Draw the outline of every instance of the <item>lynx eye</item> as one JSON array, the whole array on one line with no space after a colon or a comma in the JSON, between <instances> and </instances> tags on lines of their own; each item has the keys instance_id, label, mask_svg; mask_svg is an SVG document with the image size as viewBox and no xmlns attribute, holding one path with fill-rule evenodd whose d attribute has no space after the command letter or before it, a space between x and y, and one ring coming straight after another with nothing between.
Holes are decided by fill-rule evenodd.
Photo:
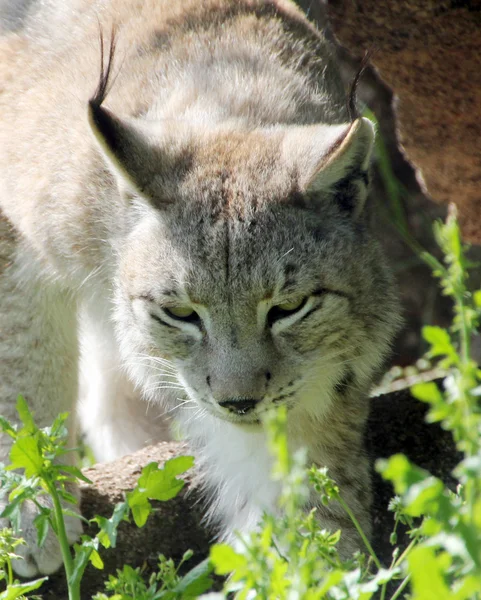
<instances>
[{"instance_id":1,"label":"lynx eye","mask_svg":"<svg viewBox=\"0 0 481 600\"><path fill-rule=\"evenodd\" d=\"M168 307L164 307L164 312L173 319L191 322L199 319L199 317L195 310L190 307L184 306L172 306Z\"/></svg>"},{"instance_id":2,"label":"lynx eye","mask_svg":"<svg viewBox=\"0 0 481 600\"><path fill-rule=\"evenodd\" d=\"M300 298L298 300L279 304L275 307L282 311L287 312L293 312L299 310L305 303L307 299L308 298Z\"/></svg>"},{"instance_id":3,"label":"lynx eye","mask_svg":"<svg viewBox=\"0 0 481 600\"><path fill-rule=\"evenodd\" d=\"M297 312L303 308L306 304L308 300L308 296L300 299L287 302L281 303L272 307L269 311L267 316L268 324L271 325L275 322Z\"/></svg>"}]
</instances>

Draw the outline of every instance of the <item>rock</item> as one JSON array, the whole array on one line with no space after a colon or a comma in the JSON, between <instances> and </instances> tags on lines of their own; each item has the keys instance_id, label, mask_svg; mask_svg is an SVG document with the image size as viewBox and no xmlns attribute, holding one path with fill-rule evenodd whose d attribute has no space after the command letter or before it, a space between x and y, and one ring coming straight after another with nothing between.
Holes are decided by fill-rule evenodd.
<instances>
[{"instance_id":1,"label":"rock","mask_svg":"<svg viewBox=\"0 0 481 600\"><path fill-rule=\"evenodd\" d=\"M158 554L162 553L178 562L187 549L192 549L194 553L191 566L203 559L207 554L212 535L201 526L202 510L198 497L189 491L190 477L186 476L187 485L179 497L165 503L155 503L155 509L144 528L139 529L134 524L122 523L119 529L117 549L102 550L101 554L105 563L105 571L98 571L90 567L86 571L82 588L82 599L89 600L94 593L103 589L103 581L108 573L113 573L127 563L132 566L145 566L147 573L156 568ZM426 407L411 397L408 390L371 398L371 412L367 430L366 446L373 460L400 452L405 453L413 462L439 476L452 486L451 472L459 459L449 434L436 425L427 425L424 421ZM100 464L84 472L94 483L83 488L82 512L87 519L97 514L110 517L116 502L122 499L123 492L133 488L143 466L153 461L161 463L175 455L188 453L187 447L179 442L165 442L154 447L150 447L112 463ZM389 538L393 525L393 517L386 507L393 494L389 486L374 472L374 502L373 511L374 533L373 544L378 555L386 564L390 562L392 549ZM42 597L46 600L66 600L67 596L64 577L60 574L51 578L42 591ZM95 530L89 530L90 534L94 535Z\"/></svg>"},{"instance_id":2,"label":"rock","mask_svg":"<svg viewBox=\"0 0 481 600\"><path fill-rule=\"evenodd\" d=\"M477 0L442 0L398 2L387 0L364 0L358 3L347 0L330 0L327 10L333 32L341 44L358 60L371 46L376 49L372 62L381 78L394 94L395 102L396 127L402 150L417 171L417 177L431 198L440 203L456 202L460 210L460 218L467 241L481 244L481 126L479 118L481 111L481 35L481 3Z\"/></svg>"},{"instance_id":3,"label":"rock","mask_svg":"<svg viewBox=\"0 0 481 600\"><path fill-rule=\"evenodd\" d=\"M89 565L82 582L82 600L90 600L95 593L104 590L104 580L126 564L143 567L149 573L157 569L158 555L161 553L178 563L187 549L193 550L194 556L187 565L190 568L207 556L210 541L212 537L201 525L202 515L199 500L194 493L189 493L189 474L186 478L186 488L175 498L168 502L153 502L155 508L151 514L145 527L139 528L133 523L122 523L119 527L117 545L115 549L101 549L101 555L105 565L103 570L97 570ZM152 461L162 463L175 456L188 453L186 446L179 442L163 442L157 445L145 448L132 455L126 456L114 462L98 464L91 468L84 470L84 474L92 481L92 485L82 484L82 515L89 520L96 515L110 517L116 503L122 500L124 492L133 489L143 467ZM64 575L58 572L42 589L42 599L47 600L67 600L68 595ZM93 537L97 531L96 526L91 526L84 531Z\"/></svg>"}]
</instances>

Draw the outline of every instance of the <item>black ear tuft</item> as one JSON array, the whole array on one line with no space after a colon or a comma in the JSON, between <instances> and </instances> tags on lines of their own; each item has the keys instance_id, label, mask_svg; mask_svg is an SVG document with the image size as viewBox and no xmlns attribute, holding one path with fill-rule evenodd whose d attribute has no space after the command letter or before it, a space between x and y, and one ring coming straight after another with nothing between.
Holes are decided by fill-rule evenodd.
<instances>
[{"instance_id":1,"label":"black ear tuft","mask_svg":"<svg viewBox=\"0 0 481 600\"><path fill-rule=\"evenodd\" d=\"M371 57L377 52L377 48L375 46L371 46L365 53L363 57L356 73L350 85L347 101L347 108L351 123L361 116L360 115L357 106L357 89L361 78L369 64Z\"/></svg>"},{"instance_id":2,"label":"black ear tuft","mask_svg":"<svg viewBox=\"0 0 481 600\"><path fill-rule=\"evenodd\" d=\"M117 42L116 31L114 24L112 27L107 57L106 57L104 35L102 27L99 22L100 62L100 71L98 85L93 95L89 101L89 116L93 128L100 131L114 154L118 143L116 139L115 129L112 125L112 117L101 107L104 101L115 81L116 76L113 76L113 66Z\"/></svg>"},{"instance_id":3,"label":"black ear tuft","mask_svg":"<svg viewBox=\"0 0 481 600\"><path fill-rule=\"evenodd\" d=\"M115 25L112 29L107 53L102 26L99 25L100 55L100 73L97 87L88 104L88 118L92 131L110 164L132 191L142 194L147 178L143 163L148 154L149 147L145 137L131 120L123 120L102 105L115 82L117 75L112 74L117 42Z\"/></svg>"},{"instance_id":4,"label":"black ear tuft","mask_svg":"<svg viewBox=\"0 0 481 600\"><path fill-rule=\"evenodd\" d=\"M107 61L105 61L105 46L102 26L99 24L100 59L100 72L98 85L93 95L89 101L90 107L94 110L102 105L106 97L115 81L116 76L113 78L113 65L117 42L117 36L116 29L114 25L112 27L109 47L108 50Z\"/></svg>"}]
</instances>

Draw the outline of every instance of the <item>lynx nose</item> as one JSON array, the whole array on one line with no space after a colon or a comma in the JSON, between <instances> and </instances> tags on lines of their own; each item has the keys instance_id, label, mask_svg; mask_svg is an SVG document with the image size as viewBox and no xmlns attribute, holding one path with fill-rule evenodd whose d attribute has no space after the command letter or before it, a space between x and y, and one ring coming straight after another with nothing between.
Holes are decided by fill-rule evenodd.
<instances>
[{"instance_id":1,"label":"lynx nose","mask_svg":"<svg viewBox=\"0 0 481 600\"><path fill-rule=\"evenodd\" d=\"M258 402L257 400L253 399L233 399L219 402L220 406L229 410L229 411L238 415L244 415L250 412L254 409Z\"/></svg>"}]
</instances>

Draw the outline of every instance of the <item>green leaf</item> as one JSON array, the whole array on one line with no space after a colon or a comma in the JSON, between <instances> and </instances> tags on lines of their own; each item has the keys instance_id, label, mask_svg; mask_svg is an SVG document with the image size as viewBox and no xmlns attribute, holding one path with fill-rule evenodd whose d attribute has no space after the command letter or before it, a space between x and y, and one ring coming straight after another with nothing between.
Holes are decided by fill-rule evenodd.
<instances>
[{"instance_id":1,"label":"green leaf","mask_svg":"<svg viewBox=\"0 0 481 600\"><path fill-rule=\"evenodd\" d=\"M401 495L405 514L412 516L418 516L425 514L434 516L447 524L453 510L449 498L442 481L434 477L424 470L410 463L405 455L397 454L386 460L378 460L375 468L382 474L383 478L392 482L396 493Z\"/></svg>"},{"instance_id":2,"label":"green leaf","mask_svg":"<svg viewBox=\"0 0 481 600\"><path fill-rule=\"evenodd\" d=\"M82 481L88 484L94 483L86 477L79 468L71 465L52 465L52 468L60 473L66 473L72 476L73 479Z\"/></svg>"},{"instance_id":3,"label":"green leaf","mask_svg":"<svg viewBox=\"0 0 481 600\"><path fill-rule=\"evenodd\" d=\"M50 509L45 509L36 516L33 523L37 529L37 545L41 548L44 544L48 533L49 527L49 523Z\"/></svg>"},{"instance_id":4,"label":"green leaf","mask_svg":"<svg viewBox=\"0 0 481 600\"><path fill-rule=\"evenodd\" d=\"M473 293L473 297L475 305L477 308L481 308L481 290L478 290Z\"/></svg>"},{"instance_id":5,"label":"green leaf","mask_svg":"<svg viewBox=\"0 0 481 600\"><path fill-rule=\"evenodd\" d=\"M90 523L89 519L88 519L84 517L79 513L74 510L67 509L69 508L62 507L62 514L66 517L73 517L71 518L77 519L81 521L87 525Z\"/></svg>"},{"instance_id":6,"label":"green leaf","mask_svg":"<svg viewBox=\"0 0 481 600\"><path fill-rule=\"evenodd\" d=\"M165 462L164 469L166 473L174 477L183 474L194 466L194 456L179 456L174 458L170 459Z\"/></svg>"},{"instance_id":7,"label":"green leaf","mask_svg":"<svg viewBox=\"0 0 481 600\"><path fill-rule=\"evenodd\" d=\"M417 383L411 387L411 392L414 397L419 400L423 402L429 403L435 405L443 402L444 400L442 393L434 382Z\"/></svg>"},{"instance_id":8,"label":"green leaf","mask_svg":"<svg viewBox=\"0 0 481 600\"><path fill-rule=\"evenodd\" d=\"M458 586L456 590L452 595L452 600L470 600L476 597L479 592L481 588L481 577L478 573L478 576L473 575L469 575L463 579L458 581Z\"/></svg>"},{"instance_id":9,"label":"green leaf","mask_svg":"<svg viewBox=\"0 0 481 600\"><path fill-rule=\"evenodd\" d=\"M128 497L130 507L135 524L139 527L143 527L145 524L149 516L152 509L151 505L147 498L144 497L134 501L131 505Z\"/></svg>"},{"instance_id":10,"label":"green leaf","mask_svg":"<svg viewBox=\"0 0 481 600\"><path fill-rule=\"evenodd\" d=\"M381 473L382 477L390 481L394 484L395 490L397 494L404 494L410 485L423 480L430 475L427 472L420 470L416 474L410 462L406 456L402 454L396 454L387 459L381 459L376 462L376 470Z\"/></svg>"},{"instance_id":11,"label":"green leaf","mask_svg":"<svg viewBox=\"0 0 481 600\"><path fill-rule=\"evenodd\" d=\"M141 494L145 494L149 499L153 499L161 501L165 501L175 497L185 484L183 480L176 479L175 475L168 471L168 467L160 468L157 463L151 463L143 469L136 488ZM171 470L175 473L177 469L175 463L171 466Z\"/></svg>"},{"instance_id":12,"label":"green leaf","mask_svg":"<svg viewBox=\"0 0 481 600\"><path fill-rule=\"evenodd\" d=\"M73 563L73 569L70 577L68 581L70 586L75 586L77 582L81 580L86 567L89 561L93 548L86 547L78 544L74 544L73 548L74 548L75 555Z\"/></svg>"},{"instance_id":13,"label":"green leaf","mask_svg":"<svg viewBox=\"0 0 481 600\"><path fill-rule=\"evenodd\" d=\"M430 548L422 546L418 546L412 550L408 558L409 570L412 578L413 600L452 600L451 592L447 586L444 578L443 565L440 564L434 550Z\"/></svg>"},{"instance_id":14,"label":"green leaf","mask_svg":"<svg viewBox=\"0 0 481 600\"><path fill-rule=\"evenodd\" d=\"M93 539L86 535L82 535L81 538L81 544L74 544L74 552L73 569L70 577L68 581L70 586L73 586L80 582L83 576L86 567L89 561L98 569L103 569L103 562L98 553L98 539Z\"/></svg>"},{"instance_id":15,"label":"green leaf","mask_svg":"<svg viewBox=\"0 0 481 600\"><path fill-rule=\"evenodd\" d=\"M19 532L21 529L21 505L26 496L24 493L24 496L19 495L11 502L7 505L0 515L1 518L7 518L11 521L11 525L15 532Z\"/></svg>"},{"instance_id":16,"label":"green leaf","mask_svg":"<svg viewBox=\"0 0 481 600\"><path fill-rule=\"evenodd\" d=\"M118 526L122 520L126 520L129 510L128 502L118 502L114 508L112 516L108 519L98 515L93 518L92 521L97 523L100 528L100 532L96 535L102 545L107 548L111 547L115 548L116 544Z\"/></svg>"},{"instance_id":17,"label":"green leaf","mask_svg":"<svg viewBox=\"0 0 481 600\"><path fill-rule=\"evenodd\" d=\"M64 489L57 488L57 491L61 499L66 502L73 505L77 505L78 503L78 499L72 494L68 492Z\"/></svg>"},{"instance_id":18,"label":"green leaf","mask_svg":"<svg viewBox=\"0 0 481 600\"><path fill-rule=\"evenodd\" d=\"M26 477L31 477L36 475L40 475L43 467L43 461L36 436L30 437L21 437L16 440L12 446L10 454L11 465L7 468L12 469L24 469Z\"/></svg>"},{"instance_id":19,"label":"green leaf","mask_svg":"<svg viewBox=\"0 0 481 600\"><path fill-rule=\"evenodd\" d=\"M43 577L43 578L31 581L27 583L16 583L12 585L8 586L7 590L3 591L0 595L0 600L15 600L28 593L38 589L49 577Z\"/></svg>"},{"instance_id":20,"label":"green leaf","mask_svg":"<svg viewBox=\"0 0 481 600\"><path fill-rule=\"evenodd\" d=\"M104 568L104 564L97 550L93 549L90 555L89 559L92 565L97 569L101 570Z\"/></svg>"},{"instance_id":21,"label":"green leaf","mask_svg":"<svg viewBox=\"0 0 481 600\"><path fill-rule=\"evenodd\" d=\"M440 480L433 477L429 477L418 483L415 483L410 485L404 497L404 502L406 505L406 513L412 516L420 516L424 514L435 512L443 504L444 496L444 485ZM444 515L445 518L449 515Z\"/></svg>"},{"instance_id":22,"label":"green leaf","mask_svg":"<svg viewBox=\"0 0 481 600\"><path fill-rule=\"evenodd\" d=\"M240 569L244 569L248 567L246 557L238 553L230 546L226 544L216 544L210 548L210 560L213 565L217 575L227 575L233 571Z\"/></svg>"},{"instance_id":23,"label":"green leaf","mask_svg":"<svg viewBox=\"0 0 481 600\"><path fill-rule=\"evenodd\" d=\"M67 428L65 424L68 418L69 414L68 412L64 412L59 414L55 419L52 425L49 429L49 433L50 437L54 438L65 439L68 437L68 432Z\"/></svg>"},{"instance_id":24,"label":"green leaf","mask_svg":"<svg viewBox=\"0 0 481 600\"><path fill-rule=\"evenodd\" d=\"M167 462L164 468L160 468L156 462L150 463L143 469L138 481L136 488L126 495L128 504L132 512L132 515L137 526L142 527L145 523L151 511L151 506L149 499L164 501L170 500L178 494L185 484L184 480L175 478L176 474L183 472L193 464L193 459L190 457L177 457L182 460L174 459Z\"/></svg>"},{"instance_id":25,"label":"green leaf","mask_svg":"<svg viewBox=\"0 0 481 600\"><path fill-rule=\"evenodd\" d=\"M38 429L35 424L33 417L25 400L22 396L18 396L16 406L17 412L24 426L22 429L22 434L31 434L35 433Z\"/></svg>"},{"instance_id":26,"label":"green leaf","mask_svg":"<svg viewBox=\"0 0 481 600\"><path fill-rule=\"evenodd\" d=\"M455 357L456 353L451 341L449 334L446 330L436 326L424 326L422 329L422 333L425 340L431 345L430 354L433 356L445 355L449 357Z\"/></svg>"},{"instance_id":27,"label":"green leaf","mask_svg":"<svg viewBox=\"0 0 481 600\"><path fill-rule=\"evenodd\" d=\"M188 572L175 587L173 591L180 594L180 598L187 598L189 597L196 598L203 593L211 588L213 584L213 580L210 576L213 570L213 567L209 559L206 559Z\"/></svg>"},{"instance_id":28,"label":"green leaf","mask_svg":"<svg viewBox=\"0 0 481 600\"><path fill-rule=\"evenodd\" d=\"M17 434L17 432L15 428L2 416L0 416L0 428L2 432L7 434L14 439L16 438Z\"/></svg>"}]
</instances>

